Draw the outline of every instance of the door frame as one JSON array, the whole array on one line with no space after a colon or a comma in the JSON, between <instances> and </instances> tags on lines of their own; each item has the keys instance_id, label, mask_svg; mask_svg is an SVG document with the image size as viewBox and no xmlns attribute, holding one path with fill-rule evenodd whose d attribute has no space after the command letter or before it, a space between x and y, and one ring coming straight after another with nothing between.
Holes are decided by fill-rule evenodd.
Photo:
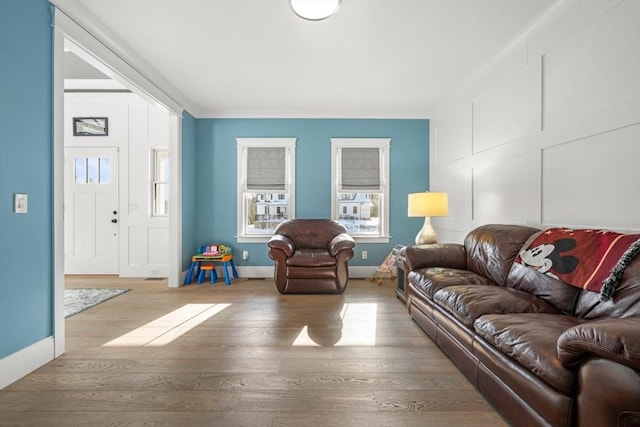
<instances>
[{"instance_id":1,"label":"door frame","mask_svg":"<svg viewBox=\"0 0 640 427\"><path fill-rule=\"evenodd\" d=\"M70 41L75 54L111 78L119 82L150 103L162 106L169 111L169 150L171 174L170 189L172 196L169 203L169 268L168 287L180 287L182 255L182 231L180 226L182 218L181 151L182 117L183 107L118 55L102 41L92 34L58 7L53 0L53 96L53 179L53 237L54 255L53 259L54 353L53 358L58 357L65 352L64 279L64 91L64 56L65 40Z\"/></svg>"}]
</instances>

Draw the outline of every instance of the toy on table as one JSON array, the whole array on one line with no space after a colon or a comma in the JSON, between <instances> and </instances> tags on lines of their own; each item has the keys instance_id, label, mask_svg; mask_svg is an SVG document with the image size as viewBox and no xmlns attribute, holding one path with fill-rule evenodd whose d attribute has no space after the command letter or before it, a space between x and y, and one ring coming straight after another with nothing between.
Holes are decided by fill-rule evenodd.
<instances>
[{"instance_id":1,"label":"toy on table","mask_svg":"<svg viewBox=\"0 0 640 427\"><path fill-rule=\"evenodd\" d=\"M223 244L218 245L216 244L212 244L207 246L201 246L199 249L200 254L203 256L214 257L227 255L232 253L231 248Z\"/></svg>"}]
</instances>

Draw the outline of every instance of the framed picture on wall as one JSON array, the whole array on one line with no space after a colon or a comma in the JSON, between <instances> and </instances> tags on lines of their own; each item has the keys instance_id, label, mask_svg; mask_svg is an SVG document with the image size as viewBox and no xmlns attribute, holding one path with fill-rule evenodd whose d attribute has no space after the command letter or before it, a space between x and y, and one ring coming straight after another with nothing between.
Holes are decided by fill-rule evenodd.
<instances>
[{"instance_id":1,"label":"framed picture on wall","mask_svg":"<svg viewBox=\"0 0 640 427\"><path fill-rule=\"evenodd\" d=\"M73 136L108 136L108 117L73 117Z\"/></svg>"}]
</instances>

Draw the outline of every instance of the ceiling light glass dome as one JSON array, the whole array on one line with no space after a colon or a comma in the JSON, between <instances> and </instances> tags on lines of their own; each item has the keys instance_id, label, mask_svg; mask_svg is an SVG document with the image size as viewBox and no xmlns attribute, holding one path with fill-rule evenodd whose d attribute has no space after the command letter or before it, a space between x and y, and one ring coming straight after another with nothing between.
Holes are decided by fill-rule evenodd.
<instances>
[{"instance_id":1,"label":"ceiling light glass dome","mask_svg":"<svg viewBox=\"0 0 640 427\"><path fill-rule=\"evenodd\" d=\"M315 21L326 19L336 13L341 4L341 0L289 0L290 5L295 14L304 19Z\"/></svg>"}]
</instances>

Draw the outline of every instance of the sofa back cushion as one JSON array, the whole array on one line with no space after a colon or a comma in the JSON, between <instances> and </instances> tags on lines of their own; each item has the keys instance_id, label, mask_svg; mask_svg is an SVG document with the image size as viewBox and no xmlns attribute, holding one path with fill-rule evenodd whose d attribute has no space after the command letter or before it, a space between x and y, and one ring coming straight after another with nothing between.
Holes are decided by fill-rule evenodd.
<instances>
[{"instance_id":1,"label":"sofa back cushion","mask_svg":"<svg viewBox=\"0 0 640 427\"><path fill-rule=\"evenodd\" d=\"M558 279L548 275L542 274L535 270L514 262L509 274L508 283L509 287L531 294L541 299L550 304L565 314L572 315L579 295L582 291L578 288L567 284Z\"/></svg>"},{"instance_id":2,"label":"sofa back cushion","mask_svg":"<svg viewBox=\"0 0 640 427\"><path fill-rule=\"evenodd\" d=\"M635 316L640 316L640 256L636 256L634 260L625 268L621 279L611 299L607 301L602 301L600 293L583 290L580 292L575 309L575 315L582 318L589 319L596 319L610 317L621 318Z\"/></svg>"},{"instance_id":3,"label":"sofa back cushion","mask_svg":"<svg viewBox=\"0 0 640 427\"><path fill-rule=\"evenodd\" d=\"M479 227L471 231L466 237L464 243L467 256L467 263L468 269L491 279L501 286L506 286L509 273L514 260L522 246L531 236L540 231L539 229L520 225L488 224Z\"/></svg>"}]
</instances>

